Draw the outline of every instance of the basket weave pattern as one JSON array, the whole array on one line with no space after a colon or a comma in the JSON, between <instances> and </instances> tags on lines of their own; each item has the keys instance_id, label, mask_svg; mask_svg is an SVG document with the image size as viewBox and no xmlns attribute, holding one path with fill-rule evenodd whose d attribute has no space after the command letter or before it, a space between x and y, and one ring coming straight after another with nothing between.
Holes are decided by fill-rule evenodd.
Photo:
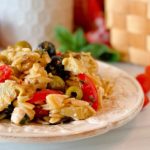
<instances>
[{"instance_id":1,"label":"basket weave pattern","mask_svg":"<svg viewBox=\"0 0 150 150\"><path fill-rule=\"evenodd\" d=\"M105 3L106 9L106 18L107 26L110 30L111 34L111 38L110 38L112 46L126 56L130 62L137 64L146 65L150 64L150 0L105 0L106 4Z\"/></svg>"}]
</instances>

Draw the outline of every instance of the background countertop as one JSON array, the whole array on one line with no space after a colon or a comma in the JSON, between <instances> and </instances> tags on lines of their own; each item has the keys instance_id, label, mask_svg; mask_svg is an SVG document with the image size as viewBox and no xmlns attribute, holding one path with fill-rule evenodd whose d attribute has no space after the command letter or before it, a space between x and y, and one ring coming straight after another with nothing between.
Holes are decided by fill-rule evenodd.
<instances>
[{"instance_id":1,"label":"background countertop","mask_svg":"<svg viewBox=\"0 0 150 150\"><path fill-rule=\"evenodd\" d=\"M0 150L61 150L91 150L140 150L150 150L150 105L149 105L144 109L143 109L139 115L133 120L124 126L122 127L109 132L103 135L97 136L95 137L73 142L47 144L43 143L36 143L32 144L22 143L0 142ZM112 65L114 65L126 71L130 74L134 76L139 73L143 72L144 68L139 66L129 64L121 63L116 63Z\"/></svg>"}]
</instances>

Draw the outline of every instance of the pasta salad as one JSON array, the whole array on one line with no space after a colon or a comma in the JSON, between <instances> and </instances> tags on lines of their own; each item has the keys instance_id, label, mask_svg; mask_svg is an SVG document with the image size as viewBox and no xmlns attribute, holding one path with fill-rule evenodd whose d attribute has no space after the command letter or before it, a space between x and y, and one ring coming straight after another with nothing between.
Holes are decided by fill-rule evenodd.
<instances>
[{"instance_id":1,"label":"pasta salad","mask_svg":"<svg viewBox=\"0 0 150 150\"><path fill-rule=\"evenodd\" d=\"M61 123L68 123L75 120L83 120L88 118L96 114L96 112L102 109L102 103L103 99L107 97L111 91L112 88L98 75L98 70L96 62L91 56L90 53L76 53L68 52L63 54L56 50L54 45L51 42L45 41L39 44L37 48L33 50L31 46L28 42L24 41L20 41L4 50L0 52L0 120L9 119L13 123L19 125L27 124L33 122L44 124L48 124L53 125Z\"/></svg>"}]
</instances>

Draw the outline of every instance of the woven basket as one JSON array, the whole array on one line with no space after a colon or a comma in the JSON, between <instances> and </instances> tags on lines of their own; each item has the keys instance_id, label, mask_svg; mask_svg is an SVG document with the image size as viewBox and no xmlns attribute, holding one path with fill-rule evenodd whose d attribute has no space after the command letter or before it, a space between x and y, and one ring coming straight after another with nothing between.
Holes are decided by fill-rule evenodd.
<instances>
[{"instance_id":1,"label":"woven basket","mask_svg":"<svg viewBox=\"0 0 150 150\"><path fill-rule=\"evenodd\" d=\"M111 43L113 47L122 53L126 60L128 60L133 63L142 65L146 65L150 64L150 0L105 0L105 4L106 16L107 27L110 29L111 35Z\"/></svg>"}]
</instances>

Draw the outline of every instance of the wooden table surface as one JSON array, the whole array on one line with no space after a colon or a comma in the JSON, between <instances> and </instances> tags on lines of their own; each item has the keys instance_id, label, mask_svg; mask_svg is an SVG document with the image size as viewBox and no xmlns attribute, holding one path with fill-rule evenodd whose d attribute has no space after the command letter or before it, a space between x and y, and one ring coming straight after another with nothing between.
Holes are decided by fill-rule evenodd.
<instances>
[{"instance_id":1,"label":"wooden table surface","mask_svg":"<svg viewBox=\"0 0 150 150\"><path fill-rule=\"evenodd\" d=\"M140 114L133 120L124 126L122 127L109 132L103 135L98 136L91 138L78 141L71 142L65 143L55 143L51 144L37 143L32 144L16 143L4 142L0 144L0 150L150 150L150 105L149 105L143 110L142 110ZM145 68L139 66L128 64L120 63L116 63L118 64L112 64L126 71L130 74L134 76L138 73L143 71L144 69Z\"/></svg>"}]
</instances>

